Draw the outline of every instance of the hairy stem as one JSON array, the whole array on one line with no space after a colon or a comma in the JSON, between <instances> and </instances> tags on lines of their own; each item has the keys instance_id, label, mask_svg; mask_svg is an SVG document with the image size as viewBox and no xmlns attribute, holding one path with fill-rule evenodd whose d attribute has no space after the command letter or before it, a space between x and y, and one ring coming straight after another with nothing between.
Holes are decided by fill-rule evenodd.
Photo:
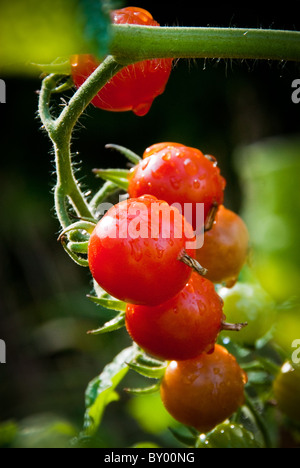
<instances>
[{"instance_id":1,"label":"hairy stem","mask_svg":"<svg viewBox=\"0 0 300 468\"><path fill-rule=\"evenodd\" d=\"M57 178L57 182L55 190L55 209L62 228L65 228L72 223L68 210L68 204L71 204L78 216L85 218L93 218L93 215L75 177L72 165L71 150L71 142L73 130L79 118L93 98L99 91L112 77L116 73L122 68L113 57L108 56L95 71L77 91L56 120L52 115L50 109L50 103L51 97L57 88L57 86L62 77L57 75L50 75L45 78L42 85L39 102L39 114L44 126L52 140L55 152L55 159Z\"/></svg>"},{"instance_id":2,"label":"hairy stem","mask_svg":"<svg viewBox=\"0 0 300 468\"><path fill-rule=\"evenodd\" d=\"M110 53L116 56L118 62L133 60L137 61L146 59L171 57L178 58L225 58L248 59L285 60L300 61L300 31L294 31L277 30L267 29L227 28L195 27L156 27L133 25L112 25L112 39L110 45Z\"/></svg>"}]
</instances>

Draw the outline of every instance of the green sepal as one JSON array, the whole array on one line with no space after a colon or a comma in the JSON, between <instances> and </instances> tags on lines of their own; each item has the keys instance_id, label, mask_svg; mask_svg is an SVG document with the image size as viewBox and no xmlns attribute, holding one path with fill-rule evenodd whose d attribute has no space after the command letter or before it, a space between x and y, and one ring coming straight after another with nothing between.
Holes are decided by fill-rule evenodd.
<instances>
[{"instance_id":1,"label":"green sepal","mask_svg":"<svg viewBox=\"0 0 300 468\"><path fill-rule=\"evenodd\" d=\"M169 430L177 441L181 442L180 443L189 447L194 447L197 440L197 437L189 434L186 434L182 433L182 431L176 428L169 427Z\"/></svg>"},{"instance_id":2,"label":"green sepal","mask_svg":"<svg viewBox=\"0 0 300 468\"><path fill-rule=\"evenodd\" d=\"M123 390L127 393L129 393L135 395L145 395L154 393L158 391L160 387L160 379L158 382L153 385L147 387L141 388L126 388Z\"/></svg>"},{"instance_id":3,"label":"green sepal","mask_svg":"<svg viewBox=\"0 0 300 468\"><path fill-rule=\"evenodd\" d=\"M126 303L110 297L99 297L88 295L87 296L90 300L96 304L108 309L117 311L121 312L125 312L126 308Z\"/></svg>"},{"instance_id":4,"label":"green sepal","mask_svg":"<svg viewBox=\"0 0 300 468\"><path fill-rule=\"evenodd\" d=\"M63 236L60 240L61 240L62 247L63 247L65 251L76 264L83 267L88 267L89 265L89 264L88 260L80 256L69 248L68 243L67 245L66 240Z\"/></svg>"},{"instance_id":5,"label":"green sepal","mask_svg":"<svg viewBox=\"0 0 300 468\"><path fill-rule=\"evenodd\" d=\"M89 203L89 206L93 214L97 213L97 209L100 204L110 195L118 190L118 186L112 182L108 181L106 181L99 190L93 197Z\"/></svg>"},{"instance_id":6,"label":"green sepal","mask_svg":"<svg viewBox=\"0 0 300 468\"><path fill-rule=\"evenodd\" d=\"M72 252L82 254L87 254L88 252L88 242L86 241L84 242L70 242L68 243L68 247Z\"/></svg>"},{"instance_id":7,"label":"green sepal","mask_svg":"<svg viewBox=\"0 0 300 468\"><path fill-rule=\"evenodd\" d=\"M129 183L128 180L129 173L130 171L126 169L93 169L93 173L98 177L103 179L104 180L109 181L113 183L119 187L127 191Z\"/></svg>"},{"instance_id":8,"label":"green sepal","mask_svg":"<svg viewBox=\"0 0 300 468\"><path fill-rule=\"evenodd\" d=\"M159 360L152 357L144 353L140 353L136 358L136 362L139 364L145 365L149 367L161 367L166 365L166 361Z\"/></svg>"},{"instance_id":9,"label":"green sepal","mask_svg":"<svg viewBox=\"0 0 300 468\"><path fill-rule=\"evenodd\" d=\"M136 165L140 163L139 162L143 159L141 157L132 151L125 147L118 145L112 144L108 144L104 146L107 149L113 149L117 151L123 155L131 162Z\"/></svg>"},{"instance_id":10,"label":"green sepal","mask_svg":"<svg viewBox=\"0 0 300 468\"><path fill-rule=\"evenodd\" d=\"M151 367L144 365L143 365L136 363L131 362L127 364L129 368L142 375L149 378L159 379L163 377L166 369L166 366L156 367Z\"/></svg>"},{"instance_id":11,"label":"green sepal","mask_svg":"<svg viewBox=\"0 0 300 468\"><path fill-rule=\"evenodd\" d=\"M110 332L115 331L125 326L125 312L121 312L121 313L98 329L89 331L87 333L89 334L96 335Z\"/></svg>"},{"instance_id":12,"label":"green sepal","mask_svg":"<svg viewBox=\"0 0 300 468\"><path fill-rule=\"evenodd\" d=\"M60 234L58 238L58 241L63 239L66 234L73 231L86 231L87 233L91 233L94 229L96 225L97 221L95 220L88 220L90 221L85 220L81 220L74 223L65 228Z\"/></svg>"}]
</instances>

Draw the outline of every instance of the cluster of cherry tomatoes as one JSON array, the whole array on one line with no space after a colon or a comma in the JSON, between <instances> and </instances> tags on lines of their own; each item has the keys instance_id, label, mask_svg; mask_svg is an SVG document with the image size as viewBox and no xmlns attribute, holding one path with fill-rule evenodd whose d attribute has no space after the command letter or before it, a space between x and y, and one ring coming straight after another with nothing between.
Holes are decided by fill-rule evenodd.
<instances>
[{"instance_id":1,"label":"cluster of cherry tomatoes","mask_svg":"<svg viewBox=\"0 0 300 468\"><path fill-rule=\"evenodd\" d=\"M130 171L128 183L129 198L115 205L101 218L90 237L88 252L89 267L95 281L111 296L126 303L126 328L133 341L152 356L169 362L161 386L161 398L166 408L177 420L205 433L232 415L243 402L246 376L234 357L216 343L219 333L226 326L222 300L216 292L215 283L222 283L229 287L234 284L246 259L248 248L248 231L240 216L223 207L225 180L221 175L215 158L179 143L166 142L153 145L144 152L143 159ZM140 116L148 112L154 98L163 92L172 67L172 59L141 62L126 68L112 79L93 100L93 104L106 110L121 111L132 110ZM158 26L149 13L138 8L127 8L113 12L112 19L116 24L129 23ZM72 59L74 83L79 87L98 65L92 56L77 56ZM200 247L197 243L199 236L205 241ZM190 208L186 215L186 206Z\"/></svg>"}]
</instances>

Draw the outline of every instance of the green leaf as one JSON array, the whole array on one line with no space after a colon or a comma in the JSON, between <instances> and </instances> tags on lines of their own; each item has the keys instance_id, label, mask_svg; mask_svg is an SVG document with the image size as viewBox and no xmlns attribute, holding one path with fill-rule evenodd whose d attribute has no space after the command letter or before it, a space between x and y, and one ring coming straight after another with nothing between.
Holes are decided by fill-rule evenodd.
<instances>
[{"instance_id":1,"label":"green leaf","mask_svg":"<svg viewBox=\"0 0 300 468\"><path fill-rule=\"evenodd\" d=\"M147 441L145 442L140 442L135 444L130 448L162 448L156 444L152 442L147 442Z\"/></svg>"},{"instance_id":2,"label":"green leaf","mask_svg":"<svg viewBox=\"0 0 300 468\"><path fill-rule=\"evenodd\" d=\"M89 331L88 334L96 335L105 333L115 331L125 326L125 314L126 313L122 312L121 313L98 329Z\"/></svg>"},{"instance_id":3,"label":"green leaf","mask_svg":"<svg viewBox=\"0 0 300 468\"><path fill-rule=\"evenodd\" d=\"M18 432L18 428L17 424L13 421L7 421L0 424L0 447L3 448L10 445L13 441Z\"/></svg>"},{"instance_id":4,"label":"green leaf","mask_svg":"<svg viewBox=\"0 0 300 468\"><path fill-rule=\"evenodd\" d=\"M85 396L85 401L86 409L84 421L84 434L91 436L95 434L100 424L105 408L109 403L118 399L118 395L115 391L115 389L128 372L128 368L127 363L133 360L137 352L136 347L132 346L123 350L120 354L118 354L112 362L106 366L101 374L89 383Z\"/></svg>"}]
</instances>

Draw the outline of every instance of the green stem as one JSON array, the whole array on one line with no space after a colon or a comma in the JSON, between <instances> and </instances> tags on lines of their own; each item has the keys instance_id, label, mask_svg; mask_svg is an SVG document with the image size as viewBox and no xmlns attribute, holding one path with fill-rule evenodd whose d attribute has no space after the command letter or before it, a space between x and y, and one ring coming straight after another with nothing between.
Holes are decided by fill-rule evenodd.
<instances>
[{"instance_id":1,"label":"green stem","mask_svg":"<svg viewBox=\"0 0 300 468\"><path fill-rule=\"evenodd\" d=\"M265 446L265 448L272 448L272 444L271 440L266 423L265 422L255 406L252 401L249 397L245 391L245 403L248 408L254 417L254 418L259 429L260 430L264 440Z\"/></svg>"},{"instance_id":2,"label":"green stem","mask_svg":"<svg viewBox=\"0 0 300 468\"><path fill-rule=\"evenodd\" d=\"M68 203L70 203L79 217L89 218L93 218L92 213L75 177L72 165L71 152L71 141L73 129L79 118L93 98L112 76L123 67L117 63L113 57L108 56L95 71L77 91L57 119L52 116L50 110L50 102L52 94L54 93L62 76L50 75L43 80L42 88L40 93L39 106L39 114L44 126L48 133L54 145L57 180L55 191L55 204L56 212L62 228L69 226L72 222L68 213Z\"/></svg>"},{"instance_id":3,"label":"green stem","mask_svg":"<svg viewBox=\"0 0 300 468\"><path fill-rule=\"evenodd\" d=\"M300 61L300 31L293 31L262 29L194 27L161 27L157 28L148 26L128 25L112 25L112 39L110 45L110 53L116 57L119 63L129 61L136 61L154 58L164 58L168 57L179 58L215 58L285 60Z\"/></svg>"},{"instance_id":4,"label":"green stem","mask_svg":"<svg viewBox=\"0 0 300 468\"><path fill-rule=\"evenodd\" d=\"M120 65L112 56L108 56L100 65L89 77L73 96L57 120L56 137L59 138L68 136L69 140L73 130L79 118L92 100L96 96L99 91L116 73L122 69L124 65Z\"/></svg>"}]
</instances>

